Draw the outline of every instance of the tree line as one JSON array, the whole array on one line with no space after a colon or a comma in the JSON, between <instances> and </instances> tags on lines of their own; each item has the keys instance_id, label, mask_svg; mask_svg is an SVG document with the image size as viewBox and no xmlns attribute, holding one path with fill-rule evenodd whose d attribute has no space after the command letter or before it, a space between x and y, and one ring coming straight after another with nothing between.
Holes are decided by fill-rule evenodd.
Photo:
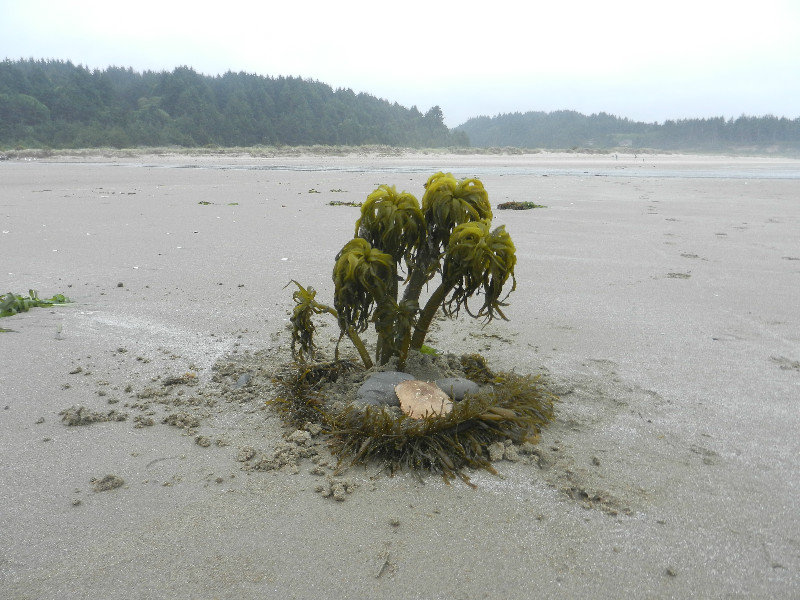
<instances>
[{"instance_id":1,"label":"tree line","mask_svg":"<svg viewBox=\"0 0 800 600\"><path fill-rule=\"evenodd\" d=\"M741 116L735 119L715 118L668 120L661 124L638 122L604 113L586 115L573 111L533 112L504 114L493 117L484 116L473 118L456 128L468 136L474 147L505 147L559 149L622 148L626 147L665 150L725 151L729 150L800 151L800 118L792 119L770 116Z\"/></svg>"},{"instance_id":2,"label":"tree line","mask_svg":"<svg viewBox=\"0 0 800 600\"><path fill-rule=\"evenodd\" d=\"M137 72L130 68L114 67L96 71L62 60L5 60L0 63L0 147L13 148L49 147L54 148L178 146L331 145L356 145L375 144L410 147L468 146L466 135L444 126L442 109L436 105L423 114L415 106L410 108L349 89L333 89L327 84L296 77L268 77L240 72L214 76L201 75L186 65L169 72Z\"/></svg>"},{"instance_id":3,"label":"tree line","mask_svg":"<svg viewBox=\"0 0 800 600\"><path fill-rule=\"evenodd\" d=\"M511 113L473 118L451 130L444 124L442 109L436 105L423 114L414 106L410 108L349 89L336 89L317 81L294 77L269 77L241 72L212 76L202 75L186 65L169 72L140 71L116 66L97 71L62 60L5 60L0 63L0 148L181 147L283 145L385 145L399 147L508 147L538 149L610 149L623 148L710 151L748 150L782 152L800 152L800 118L792 120L773 116L669 120L661 124L638 122L605 113L586 115L573 111Z\"/></svg>"}]
</instances>

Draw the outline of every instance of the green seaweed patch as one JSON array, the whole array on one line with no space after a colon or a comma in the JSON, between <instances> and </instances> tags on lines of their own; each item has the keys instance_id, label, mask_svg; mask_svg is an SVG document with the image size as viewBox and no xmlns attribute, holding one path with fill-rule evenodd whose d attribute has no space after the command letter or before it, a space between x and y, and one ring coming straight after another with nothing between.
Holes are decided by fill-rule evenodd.
<instances>
[{"instance_id":1,"label":"green seaweed patch","mask_svg":"<svg viewBox=\"0 0 800 600\"><path fill-rule=\"evenodd\" d=\"M527 201L522 202L518 201L511 201L497 204L497 209L504 210L527 210L537 208L546 208L546 206L537 204L533 202Z\"/></svg>"},{"instance_id":2,"label":"green seaweed patch","mask_svg":"<svg viewBox=\"0 0 800 600\"><path fill-rule=\"evenodd\" d=\"M60 306L72 302L69 298L62 294L56 294L52 298L44 299L40 298L37 291L31 289L28 296L23 296L16 294L10 292L0 296L0 317L8 317L22 312L26 312L35 307L43 307Z\"/></svg>"},{"instance_id":3,"label":"green seaweed patch","mask_svg":"<svg viewBox=\"0 0 800 600\"><path fill-rule=\"evenodd\" d=\"M329 202L328 201L328 205L333 206L342 206L357 207L361 207L363 203L362 202L346 201L339 201L333 200Z\"/></svg>"}]
</instances>

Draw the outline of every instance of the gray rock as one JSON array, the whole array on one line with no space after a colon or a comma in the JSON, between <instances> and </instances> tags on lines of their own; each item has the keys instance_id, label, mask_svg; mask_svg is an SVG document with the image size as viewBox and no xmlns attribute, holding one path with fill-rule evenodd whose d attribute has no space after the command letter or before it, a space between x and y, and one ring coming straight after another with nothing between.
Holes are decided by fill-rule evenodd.
<instances>
[{"instance_id":1,"label":"gray rock","mask_svg":"<svg viewBox=\"0 0 800 600\"><path fill-rule=\"evenodd\" d=\"M468 379L461 377L449 377L439 379L435 381L436 385L455 401L461 401L467 393L476 393L479 388L478 384Z\"/></svg>"},{"instance_id":2,"label":"gray rock","mask_svg":"<svg viewBox=\"0 0 800 600\"><path fill-rule=\"evenodd\" d=\"M252 377L250 373L243 373L237 380L234 385L234 389L238 389L242 388L247 385L250 381Z\"/></svg>"},{"instance_id":3,"label":"gray rock","mask_svg":"<svg viewBox=\"0 0 800 600\"><path fill-rule=\"evenodd\" d=\"M399 400L395 392L395 386L404 381L416 379L411 375L406 373L394 371L372 373L364 382L358 390L356 394L356 401L362 404L376 405L399 406Z\"/></svg>"}]
</instances>

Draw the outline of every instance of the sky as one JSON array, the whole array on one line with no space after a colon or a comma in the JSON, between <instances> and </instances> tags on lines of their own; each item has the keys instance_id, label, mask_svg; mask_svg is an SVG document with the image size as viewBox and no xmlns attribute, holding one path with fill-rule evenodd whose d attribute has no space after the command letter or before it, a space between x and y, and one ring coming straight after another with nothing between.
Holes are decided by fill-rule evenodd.
<instances>
[{"instance_id":1,"label":"sky","mask_svg":"<svg viewBox=\"0 0 800 600\"><path fill-rule=\"evenodd\" d=\"M120 65L138 70L170 71L184 64L207 76L240 71L267 76L296 76L366 93L424 111L437 104L442 108L447 126L454 127L473 117L514 112L574 110L587 114L604 112L639 121L662 122L666 119L773 115L800 118L800 0L552 0L548 2L447 0L360 1L275 0L208 2L192 1L0 0L0 59L62 59L94 69Z\"/></svg>"}]
</instances>

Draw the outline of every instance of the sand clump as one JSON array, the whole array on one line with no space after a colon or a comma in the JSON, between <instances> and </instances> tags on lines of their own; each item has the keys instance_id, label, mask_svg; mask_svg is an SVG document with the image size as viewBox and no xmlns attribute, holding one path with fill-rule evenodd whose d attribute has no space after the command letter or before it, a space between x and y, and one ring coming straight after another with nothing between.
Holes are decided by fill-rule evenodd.
<instances>
[{"instance_id":1,"label":"sand clump","mask_svg":"<svg viewBox=\"0 0 800 600\"><path fill-rule=\"evenodd\" d=\"M312 474L324 474L326 467L332 467L329 453L325 441L319 437L320 429L318 425L309 422L304 429L297 429L285 435L283 440L277 443L271 451L259 455L252 446L240 449L236 459L246 464L243 469L257 471L275 471L279 470L293 474L298 474L303 460L308 459L316 466Z\"/></svg>"},{"instance_id":2,"label":"sand clump","mask_svg":"<svg viewBox=\"0 0 800 600\"><path fill-rule=\"evenodd\" d=\"M108 474L100 478L92 478L90 482L94 491L99 492L109 491L123 486L126 482L120 477L113 474Z\"/></svg>"},{"instance_id":3,"label":"sand clump","mask_svg":"<svg viewBox=\"0 0 800 600\"><path fill-rule=\"evenodd\" d=\"M128 414L113 410L105 412L97 411L93 411L82 405L78 405L62 410L59 414L62 418L62 422L68 426L81 426L99 422L124 421L128 419Z\"/></svg>"}]
</instances>

